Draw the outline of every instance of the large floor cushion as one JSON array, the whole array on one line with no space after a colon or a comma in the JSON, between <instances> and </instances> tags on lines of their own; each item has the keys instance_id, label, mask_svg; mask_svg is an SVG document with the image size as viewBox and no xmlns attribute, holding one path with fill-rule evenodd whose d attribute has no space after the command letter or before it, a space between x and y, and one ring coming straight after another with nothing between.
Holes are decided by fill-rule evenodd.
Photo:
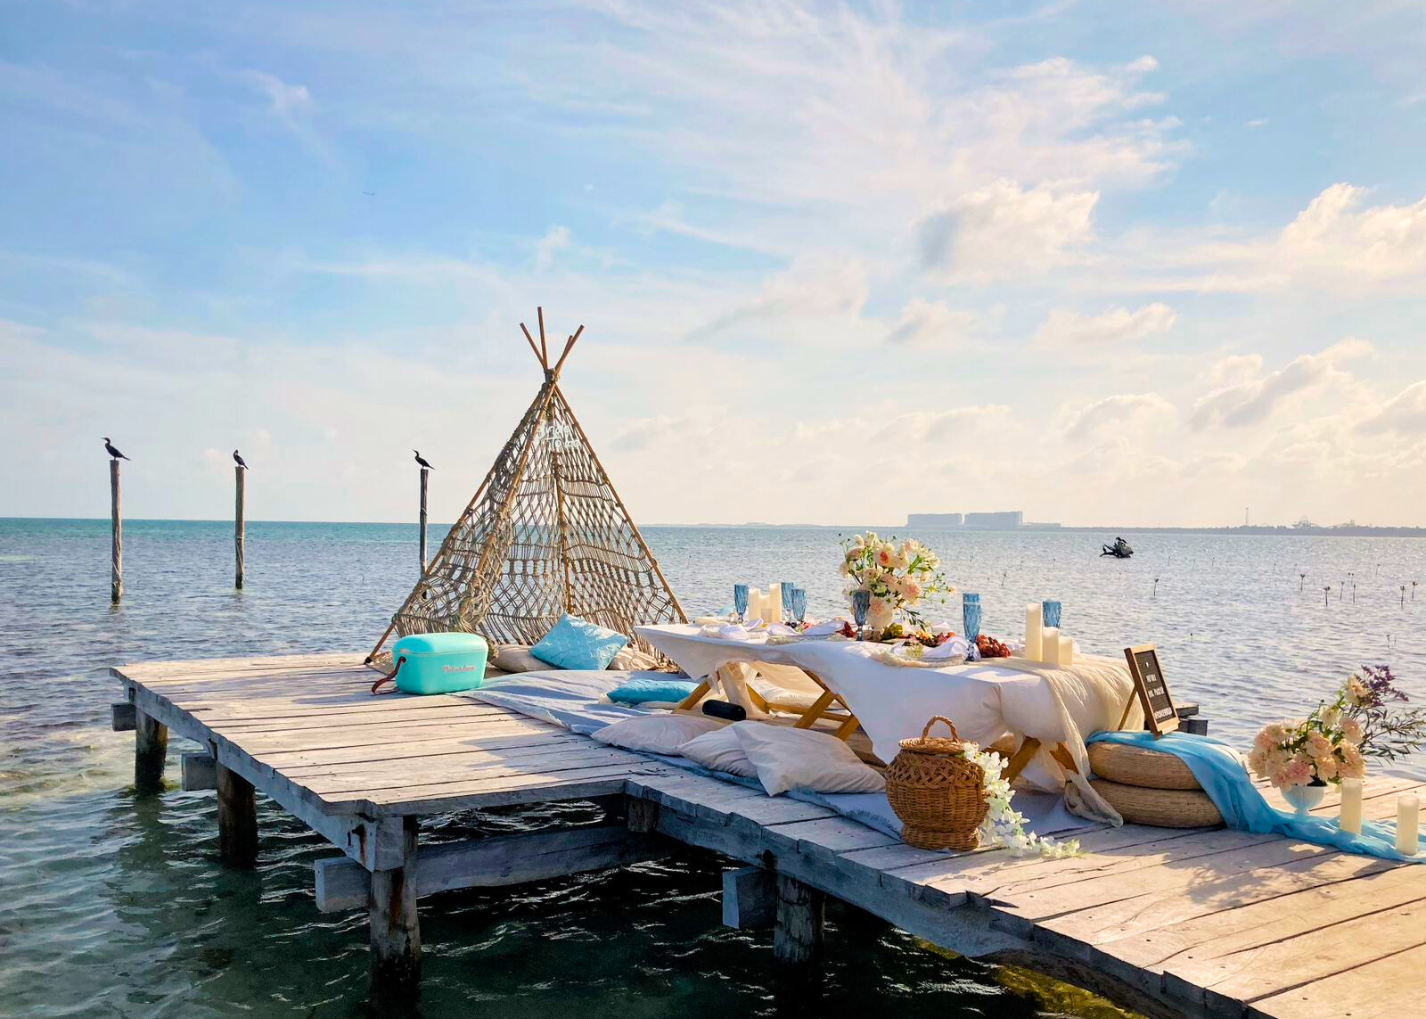
<instances>
[{"instance_id":1,"label":"large floor cushion","mask_svg":"<svg viewBox=\"0 0 1426 1019\"><path fill-rule=\"evenodd\" d=\"M1088 756L1092 771L1096 776L1119 784L1151 789L1174 790L1200 790L1201 786L1184 760L1176 755L1113 742L1098 742L1088 745Z\"/></svg>"}]
</instances>

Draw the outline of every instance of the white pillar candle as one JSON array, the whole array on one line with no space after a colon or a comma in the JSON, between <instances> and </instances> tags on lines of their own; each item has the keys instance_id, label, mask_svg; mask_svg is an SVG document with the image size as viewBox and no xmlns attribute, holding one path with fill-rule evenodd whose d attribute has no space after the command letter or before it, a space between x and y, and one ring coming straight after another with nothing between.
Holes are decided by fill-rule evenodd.
<instances>
[{"instance_id":1,"label":"white pillar candle","mask_svg":"<svg viewBox=\"0 0 1426 1019\"><path fill-rule=\"evenodd\" d=\"M1055 627L1043 627L1041 633L1041 650L1040 661L1051 665L1059 665L1060 642L1059 637L1059 629Z\"/></svg>"},{"instance_id":2,"label":"white pillar candle","mask_svg":"<svg viewBox=\"0 0 1426 1019\"><path fill-rule=\"evenodd\" d=\"M752 622L762 618L763 600L763 595L760 589L756 588L752 588L749 593L748 607L745 617L745 622Z\"/></svg>"},{"instance_id":3,"label":"white pillar candle","mask_svg":"<svg viewBox=\"0 0 1426 1019\"><path fill-rule=\"evenodd\" d=\"M1026 632L1024 656L1027 660L1036 661L1040 660L1042 651L1043 607L1040 602L1026 604Z\"/></svg>"},{"instance_id":4,"label":"white pillar candle","mask_svg":"<svg viewBox=\"0 0 1426 1019\"><path fill-rule=\"evenodd\" d=\"M1343 778L1340 784L1340 819L1339 824L1342 831L1357 834L1361 833L1363 785L1361 779L1351 778Z\"/></svg>"},{"instance_id":5,"label":"white pillar candle","mask_svg":"<svg viewBox=\"0 0 1426 1019\"><path fill-rule=\"evenodd\" d=\"M782 604L782 591L780 582L769 585L768 598L765 603L767 610L765 617L769 625L781 622L783 617Z\"/></svg>"},{"instance_id":6,"label":"white pillar candle","mask_svg":"<svg viewBox=\"0 0 1426 1019\"><path fill-rule=\"evenodd\" d=\"M1416 795L1406 794L1398 797L1398 812L1396 842L1396 849L1404 855L1413 856L1417 853L1419 841L1419 799Z\"/></svg>"},{"instance_id":7,"label":"white pillar candle","mask_svg":"<svg viewBox=\"0 0 1426 1019\"><path fill-rule=\"evenodd\" d=\"M1058 642L1058 664L1062 667L1068 667L1073 665L1074 659L1073 638L1066 636L1060 636Z\"/></svg>"}]
</instances>

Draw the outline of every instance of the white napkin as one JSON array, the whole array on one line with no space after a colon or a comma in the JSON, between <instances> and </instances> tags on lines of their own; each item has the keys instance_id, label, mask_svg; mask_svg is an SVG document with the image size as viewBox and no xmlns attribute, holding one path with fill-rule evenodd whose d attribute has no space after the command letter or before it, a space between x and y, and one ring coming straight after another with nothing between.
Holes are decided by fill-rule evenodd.
<instances>
[{"instance_id":1,"label":"white napkin","mask_svg":"<svg viewBox=\"0 0 1426 1019\"><path fill-rule=\"evenodd\" d=\"M770 636L787 637L794 637L799 635L798 631L789 625L782 623L775 623L767 629Z\"/></svg>"},{"instance_id":2,"label":"white napkin","mask_svg":"<svg viewBox=\"0 0 1426 1019\"><path fill-rule=\"evenodd\" d=\"M955 636L937 647L926 649L921 656L921 660L940 660L959 656L964 657L969 653L969 644L963 637Z\"/></svg>"},{"instance_id":3,"label":"white napkin","mask_svg":"<svg viewBox=\"0 0 1426 1019\"><path fill-rule=\"evenodd\" d=\"M825 636L836 632L842 628L844 620L840 619L831 619L814 625L803 631L803 635L808 636Z\"/></svg>"}]
</instances>

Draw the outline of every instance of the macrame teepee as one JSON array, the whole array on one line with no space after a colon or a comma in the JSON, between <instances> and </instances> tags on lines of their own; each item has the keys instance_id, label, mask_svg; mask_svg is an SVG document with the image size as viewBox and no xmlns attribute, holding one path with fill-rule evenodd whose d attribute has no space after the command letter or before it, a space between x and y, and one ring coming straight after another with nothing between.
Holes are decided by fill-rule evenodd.
<instances>
[{"instance_id":1,"label":"macrame teepee","mask_svg":"<svg viewBox=\"0 0 1426 1019\"><path fill-rule=\"evenodd\" d=\"M535 644L565 612L632 636L635 624L686 621L684 612L604 470L558 384L561 371L584 326L568 338L559 357L551 367L541 307L538 346L523 322L520 329L544 371L544 383L474 496L368 658L374 662L391 634L457 631L479 633L493 644Z\"/></svg>"}]
</instances>

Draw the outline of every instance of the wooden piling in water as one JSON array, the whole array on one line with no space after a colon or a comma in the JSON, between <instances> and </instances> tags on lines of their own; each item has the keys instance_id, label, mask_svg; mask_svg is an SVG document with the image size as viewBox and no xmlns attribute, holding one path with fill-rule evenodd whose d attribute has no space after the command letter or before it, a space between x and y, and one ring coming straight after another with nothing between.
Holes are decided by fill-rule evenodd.
<instances>
[{"instance_id":1,"label":"wooden piling in water","mask_svg":"<svg viewBox=\"0 0 1426 1019\"><path fill-rule=\"evenodd\" d=\"M777 877L777 897L774 932L774 958L782 967L791 967L804 971L798 975L799 983L807 980L818 961L824 937L825 894L804 882L780 873Z\"/></svg>"},{"instance_id":2,"label":"wooden piling in water","mask_svg":"<svg viewBox=\"0 0 1426 1019\"><path fill-rule=\"evenodd\" d=\"M110 459L112 540L111 563L111 602L116 604L121 601L123 591L122 570L122 528L120 463L118 459Z\"/></svg>"},{"instance_id":3,"label":"wooden piling in water","mask_svg":"<svg viewBox=\"0 0 1426 1019\"><path fill-rule=\"evenodd\" d=\"M420 471L419 494L419 555L422 573L424 573L428 564L428 519L427 502L429 469L422 467Z\"/></svg>"},{"instance_id":4,"label":"wooden piling in water","mask_svg":"<svg viewBox=\"0 0 1426 1019\"><path fill-rule=\"evenodd\" d=\"M401 867L371 870L368 909L371 953L370 964L370 1002L376 1014L404 1014L413 1011L420 994L421 954L416 885L417 817L405 817L401 848Z\"/></svg>"},{"instance_id":5,"label":"wooden piling in water","mask_svg":"<svg viewBox=\"0 0 1426 1019\"><path fill-rule=\"evenodd\" d=\"M142 796L161 792L167 752L168 734L167 726L141 710L137 710L135 734L135 791Z\"/></svg>"},{"instance_id":6,"label":"wooden piling in water","mask_svg":"<svg viewBox=\"0 0 1426 1019\"><path fill-rule=\"evenodd\" d=\"M240 589L244 588L245 572L245 482L246 470L241 466L235 464L235 588Z\"/></svg>"},{"instance_id":7,"label":"wooden piling in water","mask_svg":"<svg viewBox=\"0 0 1426 1019\"><path fill-rule=\"evenodd\" d=\"M220 850L220 859L225 866L238 869L251 869L256 863L258 843L255 792L254 786L235 772L220 764L216 768L216 780Z\"/></svg>"}]
</instances>

